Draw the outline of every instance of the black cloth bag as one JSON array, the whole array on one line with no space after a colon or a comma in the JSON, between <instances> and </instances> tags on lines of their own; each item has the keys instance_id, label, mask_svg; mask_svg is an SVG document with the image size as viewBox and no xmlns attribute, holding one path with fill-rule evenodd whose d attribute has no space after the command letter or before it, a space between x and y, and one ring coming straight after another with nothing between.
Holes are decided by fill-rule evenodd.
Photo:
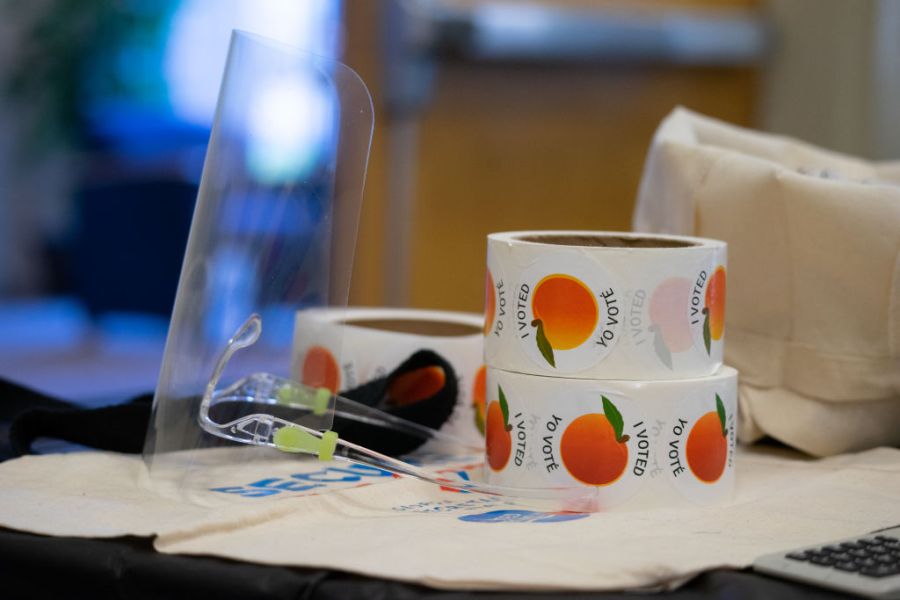
<instances>
[{"instance_id":1,"label":"black cloth bag","mask_svg":"<svg viewBox=\"0 0 900 600\"><path fill-rule=\"evenodd\" d=\"M125 453L141 453L151 415L153 394L140 395L124 403L90 409L83 408L7 381L0 380L0 419L12 420L9 432L9 455L18 456L30 453L34 441L39 438L52 438L97 449ZM450 418L458 396L457 378L452 366L436 352L424 350L415 353L388 375L347 391L341 392L341 396L437 430ZM409 453L423 444L423 439L372 425L336 416L332 428L342 438L382 453L394 456ZM434 367L443 372L443 385L434 393L410 403L397 403L390 393L393 383L405 375Z\"/></svg>"}]
</instances>

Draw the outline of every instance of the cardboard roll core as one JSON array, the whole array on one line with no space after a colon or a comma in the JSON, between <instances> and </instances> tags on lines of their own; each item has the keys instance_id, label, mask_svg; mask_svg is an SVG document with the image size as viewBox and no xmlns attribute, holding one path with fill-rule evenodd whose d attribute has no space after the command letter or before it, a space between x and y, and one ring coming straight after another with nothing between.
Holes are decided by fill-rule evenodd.
<instances>
[{"instance_id":1,"label":"cardboard roll core","mask_svg":"<svg viewBox=\"0 0 900 600\"><path fill-rule=\"evenodd\" d=\"M351 326L383 331L427 336L446 337L458 337L474 335L482 332L481 328L463 323L444 322L431 320L397 319L346 319L341 323Z\"/></svg>"},{"instance_id":2,"label":"cardboard roll core","mask_svg":"<svg viewBox=\"0 0 900 600\"><path fill-rule=\"evenodd\" d=\"M593 235L589 234L538 234L536 235L527 235L515 238L520 241L553 245L620 248L681 248L698 246L699 244L692 242L660 237L619 236L604 234Z\"/></svg>"}]
</instances>

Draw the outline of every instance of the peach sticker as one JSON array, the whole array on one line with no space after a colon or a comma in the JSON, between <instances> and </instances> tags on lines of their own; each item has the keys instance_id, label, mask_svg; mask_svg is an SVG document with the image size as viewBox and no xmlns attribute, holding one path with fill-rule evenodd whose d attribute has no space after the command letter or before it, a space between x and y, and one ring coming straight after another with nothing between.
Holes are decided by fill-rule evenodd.
<instances>
[{"instance_id":1,"label":"peach sticker","mask_svg":"<svg viewBox=\"0 0 900 600\"><path fill-rule=\"evenodd\" d=\"M582 371L599 362L610 352L618 341L621 316L621 310L618 289L597 265L548 255L545 260L538 261L522 272L518 284L512 291L513 313L511 327L521 349L541 371L550 374L563 374Z\"/></svg>"}]
</instances>

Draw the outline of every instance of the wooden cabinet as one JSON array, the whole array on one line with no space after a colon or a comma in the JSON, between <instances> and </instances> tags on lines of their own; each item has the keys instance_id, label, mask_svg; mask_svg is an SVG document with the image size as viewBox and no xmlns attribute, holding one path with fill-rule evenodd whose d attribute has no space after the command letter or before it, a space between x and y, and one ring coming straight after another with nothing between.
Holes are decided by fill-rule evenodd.
<instances>
[{"instance_id":1,"label":"wooden cabinet","mask_svg":"<svg viewBox=\"0 0 900 600\"><path fill-rule=\"evenodd\" d=\"M505 61L437 60L429 100L416 110L399 113L386 104L384 21L385 3L347 3L347 62L359 71L372 89L376 107L376 132L365 197L351 303L372 305L393 304L480 312L483 301L485 237L489 232L519 229L563 229L628 230L647 147L660 120L678 104L740 125L753 122L758 74L753 66L676 66L660 61ZM687 4L671 2L644 10L668 10L667 6ZM398 209L397 195L408 194ZM407 248L398 260L398 246Z\"/></svg>"}]
</instances>

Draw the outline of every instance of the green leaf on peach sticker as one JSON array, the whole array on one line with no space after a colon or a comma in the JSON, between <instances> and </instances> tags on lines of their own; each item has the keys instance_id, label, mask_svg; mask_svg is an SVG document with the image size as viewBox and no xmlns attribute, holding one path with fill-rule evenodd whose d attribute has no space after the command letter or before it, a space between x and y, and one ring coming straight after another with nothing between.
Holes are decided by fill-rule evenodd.
<instances>
[{"instance_id":1,"label":"green leaf on peach sticker","mask_svg":"<svg viewBox=\"0 0 900 600\"><path fill-rule=\"evenodd\" d=\"M703 310L704 315L703 332L703 338L706 349L708 354L711 354L711 343L710 322L709 311L706 307Z\"/></svg>"},{"instance_id":2,"label":"green leaf on peach sticker","mask_svg":"<svg viewBox=\"0 0 900 600\"><path fill-rule=\"evenodd\" d=\"M537 345L540 352L545 359L551 366L555 367L555 359L553 349L545 334L542 321L537 319L532 322L532 325L536 327L536 332L535 336Z\"/></svg>"},{"instance_id":3,"label":"green leaf on peach sticker","mask_svg":"<svg viewBox=\"0 0 900 600\"><path fill-rule=\"evenodd\" d=\"M628 437L623 435L624 427L624 420L621 414L612 402L604 396L601 396L603 406L604 414L613 428L617 443L627 441Z\"/></svg>"},{"instance_id":4,"label":"green leaf on peach sticker","mask_svg":"<svg viewBox=\"0 0 900 600\"><path fill-rule=\"evenodd\" d=\"M501 386L498 384L499 401L503 419L504 426L507 428L509 427L509 409L507 401L504 393Z\"/></svg>"},{"instance_id":5,"label":"green leaf on peach sticker","mask_svg":"<svg viewBox=\"0 0 900 600\"><path fill-rule=\"evenodd\" d=\"M721 424L722 428L723 437L727 437L727 433L726 414L723 402L718 394L716 394L716 403L718 416Z\"/></svg>"}]
</instances>

